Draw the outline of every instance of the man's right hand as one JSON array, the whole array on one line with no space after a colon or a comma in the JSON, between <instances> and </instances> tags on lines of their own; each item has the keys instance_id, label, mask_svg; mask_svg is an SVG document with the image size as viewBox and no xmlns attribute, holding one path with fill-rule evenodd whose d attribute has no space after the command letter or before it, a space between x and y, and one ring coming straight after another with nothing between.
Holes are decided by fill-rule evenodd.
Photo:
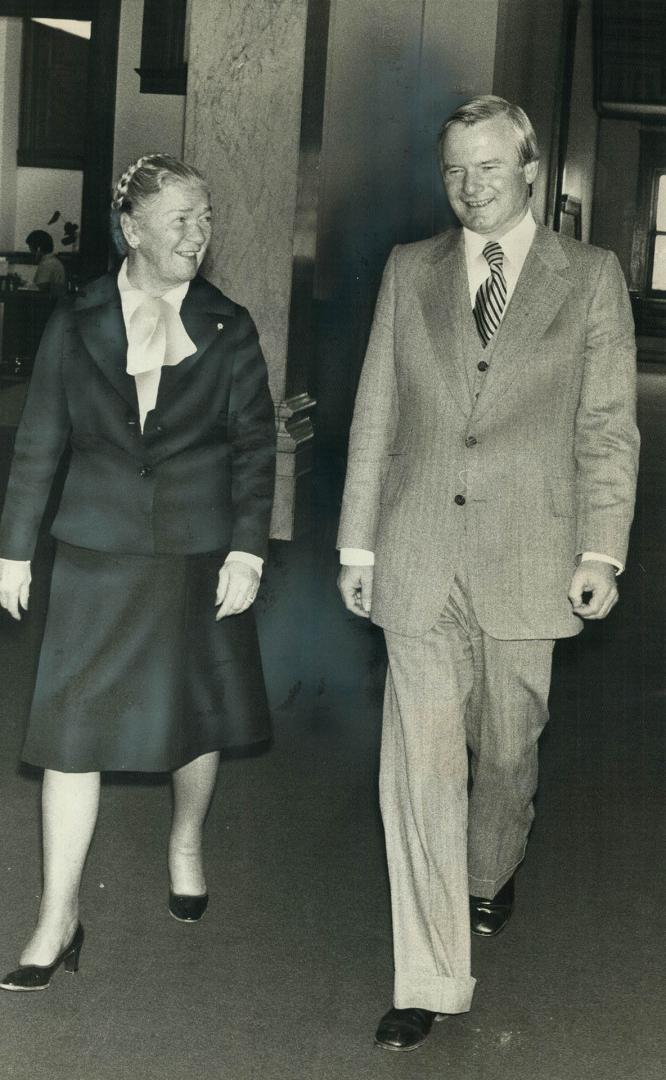
<instances>
[{"instance_id":1,"label":"man's right hand","mask_svg":"<svg viewBox=\"0 0 666 1080\"><path fill-rule=\"evenodd\" d=\"M17 620L21 620L20 607L27 612L31 579L30 561L17 561L0 558L0 606L4 608Z\"/></svg>"},{"instance_id":2,"label":"man's right hand","mask_svg":"<svg viewBox=\"0 0 666 1080\"><path fill-rule=\"evenodd\" d=\"M338 578L338 588L347 609L354 614L366 618L370 618L370 613L372 598L374 567L365 565L363 566L342 566Z\"/></svg>"}]
</instances>

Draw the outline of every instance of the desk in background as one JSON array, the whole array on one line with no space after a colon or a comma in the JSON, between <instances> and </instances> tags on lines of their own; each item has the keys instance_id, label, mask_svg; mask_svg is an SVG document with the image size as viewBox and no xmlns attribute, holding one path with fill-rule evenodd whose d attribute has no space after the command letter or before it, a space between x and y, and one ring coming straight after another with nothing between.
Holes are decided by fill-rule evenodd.
<instances>
[{"instance_id":1,"label":"desk in background","mask_svg":"<svg viewBox=\"0 0 666 1080\"><path fill-rule=\"evenodd\" d=\"M57 301L56 297L31 289L20 289L14 292L0 293L0 380L5 383L27 378L30 376L39 343L47 321Z\"/></svg>"}]
</instances>

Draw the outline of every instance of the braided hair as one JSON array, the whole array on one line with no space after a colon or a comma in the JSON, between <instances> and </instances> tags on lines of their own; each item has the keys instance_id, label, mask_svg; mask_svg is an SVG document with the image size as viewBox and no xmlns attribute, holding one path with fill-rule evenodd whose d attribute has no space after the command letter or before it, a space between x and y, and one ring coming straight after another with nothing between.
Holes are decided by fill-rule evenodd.
<instances>
[{"instance_id":1,"label":"braided hair","mask_svg":"<svg viewBox=\"0 0 666 1080\"><path fill-rule=\"evenodd\" d=\"M121 215L134 213L153 196L157 195L168 182L179 181L199 183L207 188L205 180L196 168L170 155L161 153L144 154L127 167L117 181L113 190L111 205L111 233L114 244L120 255L127 255L128 246L121 224Z\"/></svg>"}]
</instances>

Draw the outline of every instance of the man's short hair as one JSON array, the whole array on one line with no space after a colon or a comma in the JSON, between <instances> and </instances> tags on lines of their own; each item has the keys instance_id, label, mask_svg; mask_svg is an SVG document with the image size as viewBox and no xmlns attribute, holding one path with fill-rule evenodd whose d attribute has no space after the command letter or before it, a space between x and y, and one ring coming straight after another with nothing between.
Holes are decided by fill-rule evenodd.
<instances>
[{"instance_id":1,"label":"man's short hair","mask_svg":"<svg viewBox=\"0 0 666 1080\"><path fill-rule=\"evenodd\" d=\"M509 121L516 134L516 141L520 162L523 166L539 160L540 154L537 138L533 127L527 115L521 107L495 95L480 95L458 107L444 123L439 134L438 145L441 158L444 140L449 129L456 124L471 126L482 121L503 116Z\"/></svg>"},{"instance_id":2,"label":"man's short hair","mask_svg":"<svg viewBox=\"0 0 666 1080\"><path fill-rule=\"evenodd\" d=\"M43 230L34 230L27 235L25 243L30 250L38 248L45 254L49 254L53 252L54 248L53 240L50 234Z\"/></svg>"}]
</instances>

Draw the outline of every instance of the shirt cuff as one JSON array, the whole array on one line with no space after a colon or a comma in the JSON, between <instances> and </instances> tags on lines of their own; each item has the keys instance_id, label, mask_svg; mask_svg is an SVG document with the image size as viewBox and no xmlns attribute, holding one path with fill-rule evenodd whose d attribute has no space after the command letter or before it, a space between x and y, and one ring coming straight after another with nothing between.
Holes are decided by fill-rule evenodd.
<instances>
[{"instance_id":1,"label":"shirt cuff","mask_svg":"<svg viewBox=\"0 0 666 1080\"><path fill-rule=\"evenodd\" d=\"M581 554L580 561L598 561L607 563L614 566L616 570L616 576L619 576L625 568L623 564L611 557L601 553L591 552L586 551Z\"/></svg>"},{"instance_id":2,"label":"shirt cuff","mask_svg":"<svg viewBox=\"0 0 666 1080\"><path fill-rule=\"evenodd\" d=\"M374 552L365 549L351 548L344 547L340 549L340 561L341 565L356 566L373 566L375 562Z\"/></svg>"},{"instance_id":3,"label":"shirt cuff","mask_svg":"<svg viewBox=\"0 0 666 1080\"><path fill-rule=\"evenodd\" d=\"M24 567L30 568L30 560L13 560L7 559L0 557L0 566L6 566L10 569L13 568Z\"/></svg>"},{"instance_id":4,"label":"shirt cuff","mask_svg":"<svg viewBox=\"0 0 666 1080\"><path fill-rule=\"evenodd\" d=\"M243 563L256 571L261 578L264 559L250 553L239 551L230 551L225 560L225 565L229 562L235 561Z\"/></svg>"}]
</instances>

